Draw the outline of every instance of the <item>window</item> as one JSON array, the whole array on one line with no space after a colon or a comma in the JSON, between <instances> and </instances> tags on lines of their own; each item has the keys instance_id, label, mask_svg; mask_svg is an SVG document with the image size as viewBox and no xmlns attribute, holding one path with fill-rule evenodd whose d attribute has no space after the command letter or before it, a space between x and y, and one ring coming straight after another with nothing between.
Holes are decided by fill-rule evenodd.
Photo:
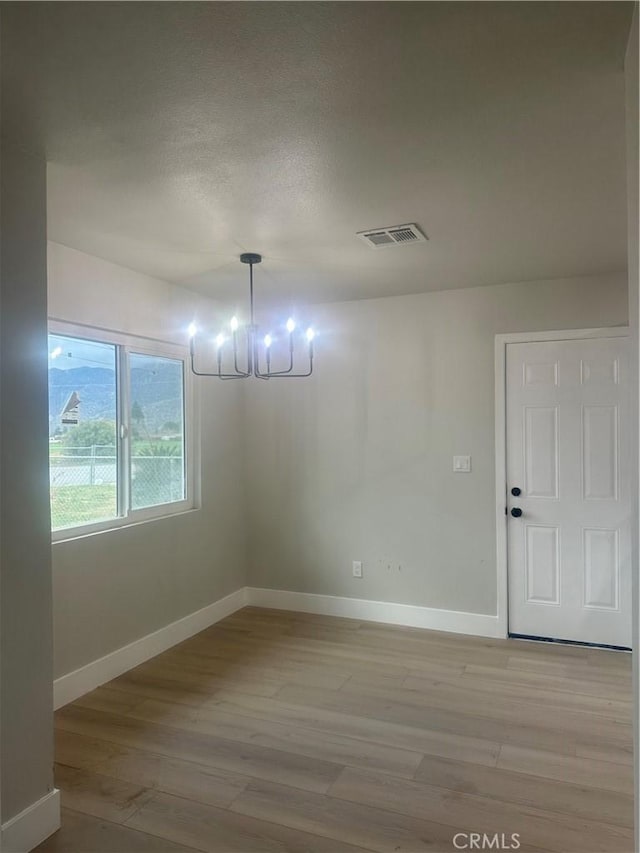
<instances>
[{"instance_id":1,"label":"window","mask_svg":"<svg viewBox=\"0 0 640 853\"><path fill-rule=\"evenodd\" d=\"M139 345L130 339L102 340L102 333L94 332L88 337L58 332L49 335L49 432L51 512L54 538L63 538L76 528L86 532L110 528L125 523L174 513L192 507L192 486L188 466L191 456L187 430L188 394L184 356L178 348L167 345Z\"/></svg>"},{"instance_id":2,"label":"window","mask_svg":"<svg viewBox=\"0 0 640 853\"><path fill-rule=\"evenodd\" d=\"M183 362L168 358L132 353L129 359L129 371L131 408L129 414L131 441L131 507L137 509L185 500L185 484Z\"/></svg>"}]
</instances>

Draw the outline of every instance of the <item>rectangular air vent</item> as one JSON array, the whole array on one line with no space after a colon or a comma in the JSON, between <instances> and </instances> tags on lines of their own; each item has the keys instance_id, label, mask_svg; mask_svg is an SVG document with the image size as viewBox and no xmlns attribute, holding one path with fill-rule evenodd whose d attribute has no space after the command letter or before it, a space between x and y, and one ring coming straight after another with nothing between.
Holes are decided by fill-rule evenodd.
<instances>
[{"instance_id":1,"label":"rectangular air vent","mask_svg":"<svg viewBox=\"0 0 640 853\"><path fill-rule=\"evenodd\" d=\"M377 249L410 244L420 242L426 242L428 239L416 224L410 224L400 225L366 230L368 231L358 232L357 236L372 248Z\"/></svg>"}]
</instances>

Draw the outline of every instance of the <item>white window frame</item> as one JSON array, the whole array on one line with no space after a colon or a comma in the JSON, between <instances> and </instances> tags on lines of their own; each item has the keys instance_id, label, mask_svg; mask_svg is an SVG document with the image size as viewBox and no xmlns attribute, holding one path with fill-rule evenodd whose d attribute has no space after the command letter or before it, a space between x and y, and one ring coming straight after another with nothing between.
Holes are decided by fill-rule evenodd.
<instances>
[{"instance_id":1,"label":"white window frame","mask_svg":"<svg viewBox=\"0 0 640 853\"><path fill-rule=\"evenodd\" d=\"M188 347L147 337L136 336L97 327L73 323L50 318L48 325L49 334L66 336L116 346L116 383L118 469L118 495L117 516L111 519L52 530L52 542L55 543L130 526L136 524L170 517L197 509L196 502L196 444L194 386L193 377L189 368L189 354ZM123 381L123 374L129 377L129 362L131 354L162 357L181 361L183 366L184 452L185 496L183 500L140 509L130 509L131 484L129 402L130 381Z\"/></svg>"}]
</instances>

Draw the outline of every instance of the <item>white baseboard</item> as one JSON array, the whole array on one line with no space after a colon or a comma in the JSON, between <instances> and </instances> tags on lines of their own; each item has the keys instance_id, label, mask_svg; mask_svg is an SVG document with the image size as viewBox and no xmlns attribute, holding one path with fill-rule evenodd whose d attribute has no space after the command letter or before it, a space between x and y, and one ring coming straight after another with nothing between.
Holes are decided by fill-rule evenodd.
<instances>
[{"instance_id":1,"label":"white baseboard","mask_svg":"<svg viewBox=\"0 0 640 853\"><path fill-rule=\"evenodd\" d=\"M218 601L163 628L57 679L54 683L54 708L59 708L210 626L246 605L343 617L397 625L496 638L504 636L497 616L327 595L250 587L244 587Z\"/></svg>"},{"instance_id":2,"label":"white baseboard","mask_svg":"<svg viewBox=\"0 0 640 853\"><path fill-rule=\"evenodd\" d=\"M112 679L122 674L201 631L246 605L246 588L241 588L233 593L193 613L133 642L54 681L54 708L58 709Z\"/></svg>"},{"instance_id":3,"label":"white baseboard","mask_svg":"<svg viewBox=\"0 0 640 853\"><path fill-rule=\"evenodd\" d=\"M498 616L431 608L427 607L327 595L260 588L247 587L246 604L262 607L344 617L376 622L495 638L505 637L499 626Z\"/></svg>"},{"instance_id":4,"label":"white baseboard","mask_svg":"<svg viewBox=\"0 0 640 853\"><path fill-rule=\"evenodd\" d=\"M5 853L28 853L41 843L60 827L60 794L57 788L53 790L1 826L0 833L0 852Z\"/></svg>"}]
</instances>

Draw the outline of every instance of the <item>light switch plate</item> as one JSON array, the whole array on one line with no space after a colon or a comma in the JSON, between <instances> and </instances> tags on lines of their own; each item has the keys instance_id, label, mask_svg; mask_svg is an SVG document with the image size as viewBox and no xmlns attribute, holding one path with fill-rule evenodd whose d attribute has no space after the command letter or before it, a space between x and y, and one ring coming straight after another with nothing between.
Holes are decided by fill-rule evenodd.
<instances>
[{"instance_id":1,"label":"light switch plate","mask_svg":"<svg viewBox=\"0 0 640 853\"><path fill-rule=\"evenodd\" d=\"M471 456L467 455L457 455L453 457L453 471L456 473L467 473L471 472Z\"/></svg>"}]
</instances>

